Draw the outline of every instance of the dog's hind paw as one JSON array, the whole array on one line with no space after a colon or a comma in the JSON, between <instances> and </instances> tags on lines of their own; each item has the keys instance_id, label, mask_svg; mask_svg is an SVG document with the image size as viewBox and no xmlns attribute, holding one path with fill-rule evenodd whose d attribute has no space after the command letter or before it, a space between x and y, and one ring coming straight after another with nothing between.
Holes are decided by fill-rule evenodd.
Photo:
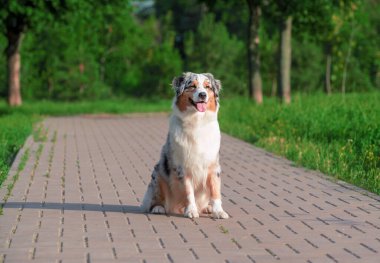
<instances>
[{"instance_id":1,"label":"dog's hind paw","mask_svg":"<svg viewBox=\"0 0 380 263\"><path fill-rule=\"evenodd\" d=\"M212 207L213 206L209 205L207 207L202 210L202 213L208 214L212 214Z\"/></svg>"},{"instance_id":2,"label":"dog's hind paw","mask_svg":"<svg viewBox=\"0 0 380 263\"><path fill-rule=\"evenodd\" d=\"M199 213L196 207L194 207L190 205L186 208L185 213L185 217L192 218L199 218Z\"/></svg>"},{"instance_id":3,"label":"dog's hind paw","mask_svg":"<svg viewBox=\"0 0 380 263\"><path fill-rule=\"evenodd\" d=\"M217 219L228 219L229 217L229 216L225 211L221 210L222 211L214 211L212 214L212 218Z\"/></svg>"},{"instance_id":4,"label":"dog's hind paw","mask_svg":"<svg viewBox=\"0 0 380 263\"><path fill-rule=\"evenodd\" d=\"M151 213L154 214L165 214L166 212L164 207L162 206L156 206L152 208Z\"/></svg>"}]
</instances>

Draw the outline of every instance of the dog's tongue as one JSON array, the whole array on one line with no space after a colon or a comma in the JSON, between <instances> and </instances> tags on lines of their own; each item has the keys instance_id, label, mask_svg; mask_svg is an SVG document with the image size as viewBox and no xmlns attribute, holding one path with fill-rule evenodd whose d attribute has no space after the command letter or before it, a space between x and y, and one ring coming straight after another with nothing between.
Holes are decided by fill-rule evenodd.
<instances>
[{"instance_id":1,"label":"dog's tongue","mask_svg":"<svg viewBox=\"0 0 380 263\"><path fill-rule=\"evenodd\" d=\"M206 103L202 102L198 102L200 103L196 103L196 107L199 112L205 112L206 110Z\"/></svg>"}]
</instances>

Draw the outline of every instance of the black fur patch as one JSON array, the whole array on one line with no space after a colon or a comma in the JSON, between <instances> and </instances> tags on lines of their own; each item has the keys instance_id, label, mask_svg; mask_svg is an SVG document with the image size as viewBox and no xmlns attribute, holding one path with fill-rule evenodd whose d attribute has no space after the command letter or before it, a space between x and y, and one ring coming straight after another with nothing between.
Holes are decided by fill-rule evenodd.
<instances>
[{"instance_id":1,"label":"black fur patch","mask_svg":"<svg viewBox=\"0 0 380 263\"><path fill-rule=\"evenodd\" d=\"M177 174L177 176L179 179L183 179L184 178L184 174L183 170L181 166L178 167L174 169Z\"/></svg>"},{"instance_id":2,"label":"black fur patch","mask_svg":"<svg viewBox=\"0 0 380 263\"><path fill-rule=\"evenodd\" d=\"M167 176L169 176L170 172L169 162L167 154L164 154L163 167L164 171Z\"/></svg>"},{"instance_id":3,"label":"black fur patch","mask_svg":"<svg viewBox=\"0 0 380 263\"><path fill-rule=\"evenodd\" d=\"M157 175L158 169L158 165L157 163L154 167L154 169L151 175L152 180L154 180L155 182Z\"/></svg>"}]
</instances>

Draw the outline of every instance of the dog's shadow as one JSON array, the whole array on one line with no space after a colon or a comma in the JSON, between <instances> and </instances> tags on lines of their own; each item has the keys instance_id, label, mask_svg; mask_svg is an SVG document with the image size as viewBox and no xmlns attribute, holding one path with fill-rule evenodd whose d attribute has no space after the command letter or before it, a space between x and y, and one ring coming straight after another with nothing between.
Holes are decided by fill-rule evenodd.
<instances>
[{"instance_id":1,"label":"dog's shadow","mask_svg":"<svg viewBox=\"0 0 380 263\"><path fill-rule=\"evenodd\" d=\"M144 214L144 213L139 206L128 205L100 204L76 203L70 203L38 202L7 202L5 203L1 203L4 209L12 208L15 209L32 209L45 210L43 209L52 210L84 211L107 212L116 212L134 214Z\"/></svg>"},{"instance_id":2,"label":"dog's shadow","mask_svg":"<svg viewBox=\"0 0 380 263\"><path fill-rule=\"evenodd\" d=\"M139 206L131 205L101 204L75 203L70 203L38 202L7 202L5 203L0 203L0 205L5 209L23 209L49 210L72 211L80 211L84 212L88 211L101 212L112 212L128 214L143 214L151 216L160 216L175 217L184 218L183 214L153 214L144 212ZM205 214L201 214L199 218L209 218L209 215Z\"/></svg>"}]
</instances>

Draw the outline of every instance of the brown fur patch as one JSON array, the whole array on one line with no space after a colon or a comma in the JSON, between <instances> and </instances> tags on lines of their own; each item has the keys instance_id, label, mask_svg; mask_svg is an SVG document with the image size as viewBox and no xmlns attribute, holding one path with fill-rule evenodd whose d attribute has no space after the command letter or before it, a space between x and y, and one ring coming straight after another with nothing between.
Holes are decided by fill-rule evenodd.
<instances>
[{"instance_id":1,"label":"brown fur patch","mask_svg":"<svg viewBox=\"0 0 380 263\"><path fill-rule=\"evenodd\" d=\"M174 213L184 213L184 208L188 205L186 192L186 188L183 180L181 180L176 177L172 176L170 179L170 195L169 210Z\"/></svg>"},{"instance_id":2,"label":"brown fur patch","mask_svg":"<svg viewBox=\"0 0 380 263\"><path fill-rule=\"evenodd\" d=\"M191 105L189 101L189 99L192 93L183 92L177 99L176 104L179 110L182 112L186 111L187 107Z\"/></svg>"},{"instance_id":3,"label":"brown fur patch","mask_svg":"<svg viewBox=\"0 0 380 263\"><path fill-rule=\"evenodd\" d=\"M167 182L160 176L158 176L158 183L160 196L159 194L159 200L156 201L160 204L160 205L165 206L165 204L167 200L169 197L169 190Z\"/></svg>"},{"instance_id":4,"label":"brown fur patch","mask_svg":"<svg viewBox=\"0 0 380 263\"><path fill-rule=\"evenodd\" d=\"M210 192L210 194L211 200L220 199L221 199L221 180L218 176L216 172L216 165L214 164L210 166L208 170L208 175L206 183L206 185L208 188Z\"/></svg>"},{"instance_id":5,"label":"brown fur patch","mask_svg":"<svg viewBox=\"0 0 380 263\"><path fill-rule=\"evenodd\" d=\"M217 105L215 96L214 92L210 89L207 89L208 94L209 98L207 105L207 110L211 111L216 112L217 109Z\"/></svg>"}]
</instances>

